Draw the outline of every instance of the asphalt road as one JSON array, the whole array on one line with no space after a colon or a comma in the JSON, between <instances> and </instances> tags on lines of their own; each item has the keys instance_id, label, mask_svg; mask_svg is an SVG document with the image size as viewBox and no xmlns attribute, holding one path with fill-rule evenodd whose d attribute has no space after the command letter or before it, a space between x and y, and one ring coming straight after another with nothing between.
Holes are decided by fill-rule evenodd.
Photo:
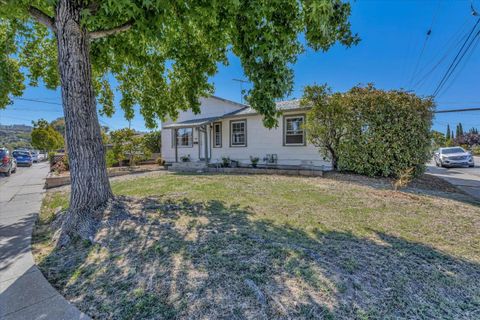
<instances>
[{"instance_id":1,"label":"asphalt road","mask_svg":"<svg viewBox=\"0 0 480 320\"><path fill-rule=\"evenodd\" d=\"M427 169L427 173L434 175L443 179L451 183L468 194L480 201L480 157L475 157L475 167L471 168L466 167L452 168L444 168L436 167L433 160L428 164Z\"/></svg>"}]
</instances>

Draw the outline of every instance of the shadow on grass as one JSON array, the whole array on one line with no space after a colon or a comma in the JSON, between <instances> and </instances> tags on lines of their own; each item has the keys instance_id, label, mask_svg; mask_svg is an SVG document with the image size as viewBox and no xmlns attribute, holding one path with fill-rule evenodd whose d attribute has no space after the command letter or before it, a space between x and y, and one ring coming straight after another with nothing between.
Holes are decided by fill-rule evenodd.
<instances>
[{"instance_id":1,"label":"shadow on grass","mask_svg":"<svg viewBox=\"0 0 480 320\"><path fill-rule=\"evenodd\" d=\"M175 202L152 198L137 199L121 197L102 222L94 246L77 241L67 248L53 251L39 263L39 267L56 288L83 311L96 318L130 319L263 319L446 318L474 319L480 317L480 265L450 256L418 243L413 243L382 233L376 233L377 239L360 238L344 232L324 232L320 230L310 233L286 225L280 226L269 220L253 220L253 211L249 207L227 206L222 202L193 203L186 199Z\"/></svg>"}]
</instances>

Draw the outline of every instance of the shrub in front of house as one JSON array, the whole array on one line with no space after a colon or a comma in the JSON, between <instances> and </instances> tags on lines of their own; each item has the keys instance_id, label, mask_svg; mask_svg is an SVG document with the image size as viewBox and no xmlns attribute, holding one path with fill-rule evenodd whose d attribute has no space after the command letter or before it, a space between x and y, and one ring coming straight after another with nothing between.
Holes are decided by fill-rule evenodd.
<instances>
[{"instance_id":1,"label":"shrub in front of house","mask_svg":"<svg viewBox=\"0 0 480 320\"><path fill-rule=\"evenodd\" d=\"M306 127L308 138L311 143L318 147L321 154L332 160L332 164L335 169L371 176L379 176L399 178L409 172L413 177L424 171L426 162L430 159L432 138L431 129L434 105L433 101L428 98L421 98L414 94L403 91L388 91L376 89L373 85L355 87L345 93L333 93L326 85L320 86L315 85L306 87L302 101L303 105L311 107L307 120Z\"/></svg>"},{"instance_id":2,"label":"shrub in front of house","mask_svg":"<svg viewBox=\"0 0 480 320\"><path fill-rule=\"evenodd\" d=\"M414 94L403 91L387 91L376 89L372 84L365 87L354 87L344 95L345 107L351 110L351 118L346 127L346 133L341 141L339 149L339 166L340 170L350 171L369 176L399 177L402 173L411 168L414 176L424 172L425 164L431 157L431 132L434 104L430 98L421 98Z\"/></svg>"},{"instance_id":3,"label":"shrub in front of house","mask_svg":"<svg viewBox=\"0 0 480 320\"><path fill-rule=\"evenodd\" d=\"M260 160L259 157L256 157L250 156L250 161L253 168L256 168L259 161Z\"/></svg>"}]
</instances>

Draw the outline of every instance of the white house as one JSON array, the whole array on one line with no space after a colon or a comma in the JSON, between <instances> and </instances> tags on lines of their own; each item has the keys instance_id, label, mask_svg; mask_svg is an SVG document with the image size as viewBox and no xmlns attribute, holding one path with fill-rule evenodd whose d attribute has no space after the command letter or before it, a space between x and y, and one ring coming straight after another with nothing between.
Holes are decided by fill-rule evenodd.
<instances>
[{"instance_id":1,"label":"white house","mask_svg":"<svg viewBox=\"0 0 480 320\"><path fill-rule=\"evenodd\" d=\"M263 164L274 165L281 167L299 166L318 167L329 164L319 153L318 149L307 141L303 124L306 119L306 109L300 107L299 100L277 102L277 108L283 112L277 128L269 129L263 126L262 116L248 106L217 97L212 96L201 100L200 113L196 114L190 111L181 112L175 122L167 121L162 124L162 157L167 163L180 162L186 157L190 157L190 161L204 161L210 163L221 163L223 156L238 161L240 165L250 165L250 157L256 157L260 158L259 167Z\"/></svg>"}]
</instances>

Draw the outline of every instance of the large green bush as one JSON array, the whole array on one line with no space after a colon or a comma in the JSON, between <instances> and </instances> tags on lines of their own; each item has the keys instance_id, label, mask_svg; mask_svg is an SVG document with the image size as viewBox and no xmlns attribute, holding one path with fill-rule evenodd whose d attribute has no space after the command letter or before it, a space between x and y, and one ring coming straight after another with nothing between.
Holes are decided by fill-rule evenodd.
<instances>
[{"instance_id":1,"label":"large green bush","mask_svg":"<svg viewBox=\"0 0 480 320\"><path fill-rule=\"evenodd\" d=\"M424 171L425 165L431 155L431 129L434 105L432 99L422 99L414 94L401 91L386 91L377 89L370 85L366 87L355 87L344 95L345 104L347 108L353 111L351 120L347 127L347 133L341 141L339 153L339 169L350 171L370 176L398 177L408 169L413 168L413 174L418 175Z\"/></svg>"},{"instance_id":2,"label":"large green bush","mask_svg":"<svg viewBox=\"0 0 480 320\"><path fill-rule=\"evenodd\" d=\"M328 156L339 170L353 172L370 176L400 177L408 171L414 175L424 172L425 164L431 156L431 128L434 104L430 98L425 99L404 91L387 91L376 89L372 84L365 87L355 87L345 93L336 93L332 94L327 86L315 86L307 87L302 101L303 105L313 107L308 115L306 127L309 141L318 147L323 155Z\"/></svg>"}]
</instances>

